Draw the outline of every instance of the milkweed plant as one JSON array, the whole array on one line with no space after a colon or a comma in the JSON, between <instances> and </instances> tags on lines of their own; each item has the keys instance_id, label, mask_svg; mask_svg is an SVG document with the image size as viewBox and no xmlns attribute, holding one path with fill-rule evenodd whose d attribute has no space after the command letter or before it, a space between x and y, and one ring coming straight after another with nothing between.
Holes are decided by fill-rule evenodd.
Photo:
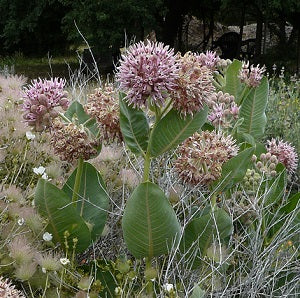
<instances>
[{"instance_id":1,"label":"milkweed plant","mask_svg":"<svg viewBox=\"0 0 300 298\"><path fill-rule=\"evenodd\" d=\"M0 281L3 287L19 295L12 282L20 289L20 298L27 290L31 296L53 297L51 293L70 295L76 293L76 297L253 297L259 295L282 297L288 293L294 298L300 291L296 281L299 271L299 194L294 187L297 177L298 155L292 144L276 136L265 141L266 116L269 94L269 85L265 67L251 65L247 62L223 60L214 52L181 54L163 43L147 41L130 45L122 55L115 71L115 81L102 83L86 98L73 98L68 91L66 80L61 78L41 79L34 80L15 96L15 104L5 91L13 77L0 78L1 113L1 143L0 160L2 175L0 210L1 218L1 246L7 254L1 252ZM38 140L48 151L42 155L43 164L34 166L31 181L10 178L6 170L8 163L23 170L17 174L25 179L28 162L24 161L37 148L32 145ZM11 136L15 130L2 112L17 109L22 118L18 124L23 123L18 136ZM24 158L11 156L10 147L20 147L21 138L26 147ZM114 247L123 245L119 255L107 257ZM38 273L45 277L39 283L35 280ZM94 248L99 245L101 253L96 255ZM114 229L121 231L116 237L112 237ZM39 239L39 245L32 246Z\"/></svg>"}]
</instances>

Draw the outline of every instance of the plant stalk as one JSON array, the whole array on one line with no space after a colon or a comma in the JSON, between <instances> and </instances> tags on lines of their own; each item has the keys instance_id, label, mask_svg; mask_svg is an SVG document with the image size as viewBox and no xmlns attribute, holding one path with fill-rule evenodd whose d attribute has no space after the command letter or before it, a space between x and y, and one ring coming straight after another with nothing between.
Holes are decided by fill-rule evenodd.
<instances>
[{"instance_id":1,"label":"plant stalk","mask_svg":"<svg viewBox=\"0 0 300 298\"><path fill-rule=\"evenodd\" d=\"M80 186L82 173L83 171L83 159L81 156L78 160L78 164L76 174L74 186L73 191L72 199L72 203L76 206L77 204L76 202L77 200Z\"/></svg>"}]
</instances>

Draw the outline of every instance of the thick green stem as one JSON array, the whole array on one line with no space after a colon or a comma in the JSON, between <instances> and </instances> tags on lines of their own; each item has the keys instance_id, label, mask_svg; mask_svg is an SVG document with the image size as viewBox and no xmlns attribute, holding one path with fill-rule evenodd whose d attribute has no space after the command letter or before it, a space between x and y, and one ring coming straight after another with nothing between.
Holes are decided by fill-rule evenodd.
<instances>
[{"instance_id":1,"label":"thick green stem","mask_svg":"<svg viewBox=\"0 0 300 298\"><path fill-rule=\"evenodd\" d=\"M147 293L151 298L153 295L153 283L151 279L150 280L146 280L147 284L146 288L147 292ZM151 260L150 258L146 257L146 271L148 271L152 269Z\"/></svg>"},{"instance_id":2,"label":"thick green stem","mask_svg":"<svg viewBox=\"0 0 300 298\"><path fill-rule=\"evenodd\" d=\"M72 201L75 206L78 204L76 202L78 197L80 186L81 178L83 170L83 159L81 156L78 160L78 164L76 174L74 186L73 190Z\"/></svg>"},{"instance_id":3,"label":"thick green stem","mask_svg":"<svg viewBox=\"0 0 300 298\"><path fill-rule=\"evenodd\" d=\"M144 168L143 182L145 182L149 180L149 175L150 169L151 159L149 151L148 150L145 157Z\"/></svg>"}]
</instances>

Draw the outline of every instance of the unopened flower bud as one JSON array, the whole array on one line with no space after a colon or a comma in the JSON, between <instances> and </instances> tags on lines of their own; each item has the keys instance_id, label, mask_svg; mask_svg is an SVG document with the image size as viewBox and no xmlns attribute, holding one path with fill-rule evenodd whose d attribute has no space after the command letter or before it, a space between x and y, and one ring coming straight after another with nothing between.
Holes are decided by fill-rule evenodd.
<instances>
[{"instance_id":1,"label":"unopened flower bud","mask_svg":"<svg viewBox=\"0 0 300 298\"><path fill-rule=\"evenodd\" d=\"M275 163L271 163L269 166L270 169L273 170L276 168L276 164Z\"/></svg>"},{"instance_id":2,"label":"unopened flower bud","mask_svg":"<svg viewBox=\"0 0 300 298\"><path fill-rule=\"evenodd\" d=\"M251 162L256 162L257 160L257 156L255 155L253 155L251 159L253 161Z\"/></svg>"},{"instance_id":3,"label":"unopened flower bud","mask_svg":"<svg viewBox=\"0 0 300 298\"><path fill-rule=\"evenodd\" d=\"M270 172L272 173L270 173L272 177L274 177L278 174L277 173L274 169L273 171Z\"/></svg>"},{"instance_id":4,"label":"unopened flower bud","mask_svg":"<svg viewBox=\"0 0 300 298\"><path fill-rule=\"evenodd\" d=\"M263 161L267 160L266 159L266 154L263 153L260 155L260 159Z\"/></svg>"},{"instance_id":5,"label":"unopened flower bud","mask_svg":"<svg viewBox=\"0 0 300 298\"><path fill-rule=\"evenodd\" d=\"M259 169L263 167L263 165L261 161L258 161L256 165L258 167L256 168L260 168Z\"/></svg>"},{"instance_id":6,"label":"unopened flower bud","mask_svg":"<svg viewBox=\"0 0 300 298\"><path fill-rule=\"evenodd\" d=\"M269 160L271 157L272 156L270 152L267 152L266 155L265 155L267 160Z\"/></svg>"},{"instance_id":7,"label":"unopened flower bud","mask_svg":"<svg viewBox=\"0 0 300 298\"><path fill-rule=\"evenodd\" d=\"M278 160L276 156L274 155L272 155L270 159L271 162L277 164L278 162Z\"/></svg>"}]
</instances>

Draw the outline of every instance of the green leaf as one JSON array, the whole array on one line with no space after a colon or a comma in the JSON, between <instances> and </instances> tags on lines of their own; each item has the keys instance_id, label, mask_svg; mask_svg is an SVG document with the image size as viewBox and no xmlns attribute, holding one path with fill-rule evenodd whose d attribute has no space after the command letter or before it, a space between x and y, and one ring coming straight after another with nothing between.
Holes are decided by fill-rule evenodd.
<instances>
[{"instance_id":1,"label":"green leaf","mask_svg":"<svg viewBox=\"0 0 300 298\"><path fill-rule=\"evenodd\" d=\"M92 240L96 240L101 234L105 225L107 216L107 211L109 203L109 198L105 186L104 182L99 172L88 162L84 162L83 167L83 172L81 177L77 207L77 211L79 215L83 218L90 228L91 232L91 236ZM71 198L72 198L73 191L77 169L76 168L67 181L63 187L63 191Z\"/></svg>"},{"instance_id":2,"label":"green leaf","mask_svg":"<svg viewBox=\"0 0 300 298\"><path fill-rule=\"evenodd\" d=\"M267 104L268 99L269 87L268 80L265 76L262 80L260 85L256 88L252 88L247 97L244 99L240 108L239 117L245 118L238 130L241 133L246 133L252 135L255 140L263 136L267 120L265 112Z\"/></svg>"},{"instance_id":3,"label":"green leaf","mask_svg":"<svg viewBox=\"0 0 300 298\"><path fill-rule=\"evenodd\" d=\"M269 182L270 186L267 190L264 196L264 206L267 206L271 204L276 204L280 198L283 198L286 187L287 181L287 176L285 168L278 176L274 178Z\"/></svg>"},{"instance_id":4,"label":"green leaf","mask_svg":"<svg viewBox=\"0 0 300 298\"><path fill-rule=\"evenodd\" d=\"M126 144L131 151L136 154L143 154L147 150L149 134L149 125L145 113L140 109L135 109L127 104L123 99L126 95L124 93L120 93L120 126L123 137Z\"/></svg>"},{"instance_id":5,"label":"green leaf","mask_svg":"<svg viewBox=\"0 0 300 298\"><path fill-rule=\"evenodd\" d=\"M255 148L251 147L242 151L237 155L233 157L223 165L222 170L222 174L220 178L216 181L213 184L214 187L217 187L217 191L222 191L225 189L231 188L233 185L241 181L245 175L246 171L248 168L251 161L251 158L255 150Z\"/></svg>"},{"instance_id":6,"label":"green leaf","mask_svg":"<svg viewBox=\"0 0 300 298\"><path fill-rule=\"evenodd\" d=\"M143 182L134 191L127 203L123 217L122 224L124 238L128 248L133 255L137 258L150 257L157 256L168 253L177 236L179 236L180 230L180 226L174 211L165 195L158 186L150 182Z\"/></svg>"},{"instance_id":7,"label":"green leaf","mask_svg":"<svg viewBox=\"0 0 300 298\"><path fill-rule=\"evenodd\" d=\"M67 230L70 234L68 241L69 249L72 250L73 244L73 239L77 237L78 241L76 248L76 252L82 252L90 245L91 241L90 231L81 216L76 211L74 207L71 203L71 200L65 192L43 179L39 179L35 193L35 204L40 214L48 220L47 230L52 234L55 241L60 243L64 249L64 234Z\"/></svg>"},{"instance_id":8,"label":"green leaf","mask_svg":"<svg viewBox=\"0 0 300 298\"><path fill-rule=\"evenodd\" d=\"M199 287L199 285L195 284L194 289L193 287L193 291L190 297L191 298L204 298L206 296L206 292Z\"/></svg>"},{"instance_id":9,"label":"green leaf","mask_svg":"<svg viewBox=\"0 0 300 298\"><path fill-rule=\"evenodd\" d=\"M150 153L152 157L156 157L169 150L175 147L181 143L199 129L200 129L205 122L207 117L207 106L202 110L193 116L195 117L187 116L184 120L180 115L180 113L172 109L168 112L166 116L162 118L154 128L150 140Z\"/></svg>"},{"instance_id":10,"label":"green leaf","mask_svg":"<svg viewBox=\"0 0 300 298\"><path fill-rule=\"evenodd\" d=\"M228 237L232 234L233 230L233 225L231 217L222 209L216 208L215 210L208 213L192 220L186 227L181 243L180 247L183 252L187 252L188 258L193 254L195 250L193 249L190 250L191 246L196 244L200 251L201 255L205 255L208 247L213 243L214 239L218 242L225 243ZM193 267L200 265L199 252L193 262Z\"/></svg>"},{"instance_id":11,"label":"green leaf","mask_svg":"<svg viewBox=\"0 0 300 298\"><path fill-rule=\"evenodd\" d=\"M227 69L225 76L225 85L223 89L223 92L234 96L236 100L237 102L240 94L241 94L243 86L239 78L238 77L240 70L242 66L242 62L238 60L234 60L229 66Z\"/></svg>"},{"instance_id":12,"label":"green leaf","mask_svg":"<svg viewBox=\"0 0 300 298\"><path fill-rule=\"evenodd\" d=\"M65 115L68 119L72 121L72 118L75 117L78 121L79 124L83 124L86 123L85 126L85 127L89 129L94 136L96 136L98 133L99 129L97 125L96 120L92 118L87 114L86 114L82 105L82 104L77 101L73 101L71 105L70 105L68 109L65 113Z\"/></svg>"}]
</instances>

